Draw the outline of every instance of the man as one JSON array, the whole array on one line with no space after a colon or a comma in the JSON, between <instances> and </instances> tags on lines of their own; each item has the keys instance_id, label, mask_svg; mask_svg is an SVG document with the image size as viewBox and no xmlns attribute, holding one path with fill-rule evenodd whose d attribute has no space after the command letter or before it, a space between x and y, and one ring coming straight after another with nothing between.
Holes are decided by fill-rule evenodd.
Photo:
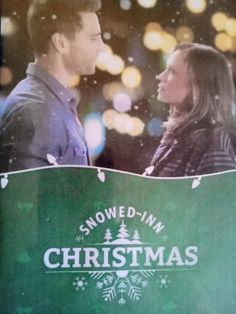
<instances>
[{"instance_id":1,"label":"man","mask_svg":"<svg viewBox=\"0 0 236 314\"><path fill-rule=\"evenodd\" d=\"M35 62L28 65L27 78L20 82L10 94L1 108L0 125L0 172L5 172L45 166L52 164L70 164L85 165L89 164L87 147L82 128L77 116L77 102L68 88L72 78L75 74L88 75L95 73L95 64L98 54L103 51L103 45L100 26L96 13L101 5L100 0L33 0L29 8L27 21L29 33L33 45L35 56Z\"/></svg>"}]
</instances>

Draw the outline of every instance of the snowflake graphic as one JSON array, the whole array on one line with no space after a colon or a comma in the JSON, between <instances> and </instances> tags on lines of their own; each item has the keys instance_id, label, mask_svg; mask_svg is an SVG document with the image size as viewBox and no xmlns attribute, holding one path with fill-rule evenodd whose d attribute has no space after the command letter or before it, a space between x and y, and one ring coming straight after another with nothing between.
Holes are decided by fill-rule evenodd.
<instances>
[{"instance_id":1,"label":"snowflake graphic","mask_svg":"<svg viewBox=\"0 0 236 314\"><path fill-rule=\"evenodd\" d=\"M144 289L148 288L149 284L149 279L154 275L157 270L149 270L145 269L133 270L119 269L121 270L105 270L103 271L99 270L89 271L91 279L96 281L95 287L101 292L102 299L106 302L116 302L123 307L129 300L135 302L139 301L141 299ZM119 245L131 245L142 244L141 237L138 230L136 229L131 233L128 229L124 220L122 220L116 233L108 227L104 233L102 245L116 246ZM84 291L88 284L84 277L76 277L73 285L77 291ZM157 281L160 288L167 288L170 282L170 281L167 275L160 275ZM83 236L78 236L74 239L79 242L84 240ZM167 235L165 240L168 240Z\"/></svg>"},{"instance_id":2,"label":"snowflake graphic","mask_svg":"<svg viewBox=\"0 0 236 314\"><path fill-rule=\"evenodd\" d=\"M97 281L96 288L102 291L102 294L104 301L109 302L117 300L120 305L125 305L128 299L133 301L137 301L141 298L143 289L148 288L148 281L147 279L154 275L154 271L149 271L145 270L137 272L135 271L122 270L118 270L110 273L106 272L92 272L91 277ZM103 244L115 245L120 244L137 244L142 243L139 233L136 228L131 236L129 233L127 227L123 219L117 233L116 238L112 232L109 228L105 230L104 238L105 242Z\"/></svg>"},{"instance_id":3,"label":"snowflake graphic","mask_svg":"<svg viewBox=\"0 0 236 314\"><path fill-rule=\"evenodd\" d=\"M83 291L87 288L86 287L88 284L85 278L84 277L80 278L81 277L76 277L74 282L73 283L74 288L75 286L75 290L79 291L79 290Z\"/></svg>"},{"instance_id":4,"label":"snowflake graphic","mask_svg":"<svg viewBox=\"0 0 236 314\"><path fill-rule=\"evenodd\" d=\"M102 295L105 302L111 301L109 302L117 300L120 305L125 305L128 298L133 301L139 301L142 295L142 290L148 287L148 283L147 278L151 277L155 273L151 271L138 272L123 270L125 271L118 271L107 274L105 271L104 273L98 272L93 272L91 276L93 279L97 280L96 288L102 291Z\"/></svg>"},{"instance_id":5,"label":"snowflake graphic","mask_svg":"<svg viewBox=\"0 0 236 314\"><path fill-rule=\"evenodd\" d=\"M167 275L160 275L158 279L159 287L162 288L168 288L170 281L171 280L169 280Z\"/></svg>"}]
</instances>

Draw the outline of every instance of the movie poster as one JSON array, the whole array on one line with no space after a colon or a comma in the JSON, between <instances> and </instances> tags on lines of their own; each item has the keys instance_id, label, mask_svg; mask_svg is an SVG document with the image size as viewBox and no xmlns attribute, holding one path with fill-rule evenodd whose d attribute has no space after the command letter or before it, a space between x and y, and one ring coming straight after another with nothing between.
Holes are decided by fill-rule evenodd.
<instances>
[{"instance_id":1,"label":"movie poster","mask_svg":"<svg viewBox=\"0 0 236 314\"><path fill-rule=\"evenodd\" d=\"M78 119L88 151L89 163L64 163L51 151L45 151L45 165L12 170L0 170L0 201L1 225L0 264L1 280L0 307L3 314L79 313L92 314L118 313L189 314L234 314L236 307L236 277L235 273L236 253L236 172L234 168L207 174L164 176L156 175L151 161L165 131L164 123L168 118L170 106L158 98L160 75L166 68L168 57L177 44L185 42L204 44L215 48L228 59L233 76L232 80L235 87L236 69L236 1L206 0L167 1L163 0L102 0L100 9L96 12L101 29L99 40L103 43L103 48L96 59L96 72L71 76L68 88L78 103L77 111ZM3 0L1 4L1 73L0 109L0 161L6 150L5 138L1 136L9 124L3 124L6 109L6 99L15 86L26 77L27 66L35 59L27 28L27 13L30 1ZM59 35L52 40L52 44L61 52L66 53ZM64 138L57 128L51 125L54 136L53 143ZM17 129L21 135L25 126L18 118ZM52 24L59 18L53 11L50 15ZM65 0L51 0L56 6ZM10 143L15 143L14 135L10 134ZM68 6L77 1L67 0ZM34 123L44 125L43 119ZM9 158L10 165L17 161ZM41 17L43 24L48 16Z\"/></svg>"}]
</instances>

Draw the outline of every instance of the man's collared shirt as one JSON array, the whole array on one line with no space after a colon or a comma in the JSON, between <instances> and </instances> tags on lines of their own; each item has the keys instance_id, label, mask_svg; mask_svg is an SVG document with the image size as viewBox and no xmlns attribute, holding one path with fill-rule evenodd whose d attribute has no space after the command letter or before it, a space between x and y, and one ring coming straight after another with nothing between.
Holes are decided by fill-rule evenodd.
<instances>
[{"instance_id":1,"label":"man's collared shirt","mask_svg":"<svg viewBox=\"0 0 236 314\"><path fill-rule=\"evenodd\" d=\"M78 119L76 110L77 102L71 92L52 76L38 65L32 63L28 66L26 79L20 82L10 94L2 106L0 114L0 172L5 172L38 167L47 166L51 164L53 159L57 164L86 165L89 163L87 146L82 127Z\"/></svg>"}]
</instances>

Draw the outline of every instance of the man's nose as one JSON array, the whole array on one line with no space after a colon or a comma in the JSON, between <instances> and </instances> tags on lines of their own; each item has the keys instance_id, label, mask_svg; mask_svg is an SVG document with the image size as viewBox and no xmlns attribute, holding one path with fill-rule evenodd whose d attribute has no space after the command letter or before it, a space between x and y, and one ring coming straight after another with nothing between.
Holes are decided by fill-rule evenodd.
<instances>
[{"instance_id":1,"label":"man's nose","mask_svg":"<svg viewBox=\"0 0 236 314\"><path fill-rule=\"evenodd\" d=\"M100 38L98 50L98 54L103 53L106 51L105 45L102 38Z\"/></svg>"}]
</instances>

